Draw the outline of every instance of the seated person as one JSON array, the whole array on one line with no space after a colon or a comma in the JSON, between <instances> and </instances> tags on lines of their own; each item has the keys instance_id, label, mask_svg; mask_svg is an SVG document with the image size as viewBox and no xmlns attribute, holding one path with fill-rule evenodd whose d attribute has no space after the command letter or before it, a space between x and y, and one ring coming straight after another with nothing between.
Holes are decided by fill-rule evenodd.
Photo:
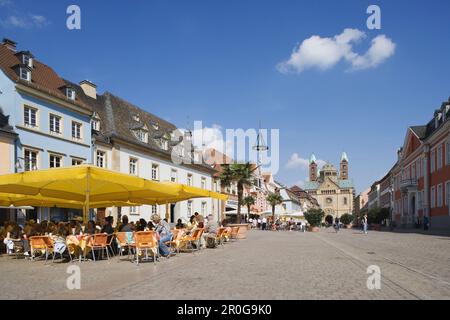
<instances>
[{"instance_id":1,"label":"seated person","mask_svg":"<svg viewBox=\"0 0 450 320\"><path fill-rule=\"evenodd\" d=\"M215 238L217 234L218 228L219 228L218 224L214 219L212 214L209 214L207 218L207 224L206 224L204 232L203 237L205 241L208 241L207 238Z\"/></svg>"},{"instance_id":2,"label":"seated person","mask_svg":"<svg viewBox=\"0 0 450 320\"><path fill-rule=\"evenodd\" d=\"M156 232L159 236L159 250L162 256L165 257L169 257L170 253L169 249L165 243L166 242L170 241L172 238L172 234L170 228L170 226L167 221L161 219L159 215L155 214L152 217L152 221L153 221L156 227Z\"/></svg>"},{"instance_id":3,"label":"seated person","mask_svg":"<svg viewBox=\"0 0 450 320\"><path fill-rule=\"evenodd\" d=\"M185 225L183 224L181 219L179 219L178 218L177 223L175 227L177 229L181 229L185 228Z\"/></svg>"},{"instance_id":4,"label":"seated person","mask_svg":"<svg viewBox=\"0 0 450 320\"><path fill-rule=\"evenodd\" d=\"M25 256L29 256L30 249L28 240L23 237L24 235L21 227L15 223L11 225L6 229L6 236L3 241L6 246L7 250L7 254L12 254L17 247L15 246L17 245L22 247Z\"/></svg>"},{"instance_id":5,"label":"seated person","mask_svg":"<svg viewBox=\"0 0 450 320\"><path fill-rule=\"evenodd\" d=\"M128 217L129 216L125 215L123 216L122 217L122 223L119 227L119 232L133 232L132 224L131 226L128 221Z\"/></svg>"}]
</instances>

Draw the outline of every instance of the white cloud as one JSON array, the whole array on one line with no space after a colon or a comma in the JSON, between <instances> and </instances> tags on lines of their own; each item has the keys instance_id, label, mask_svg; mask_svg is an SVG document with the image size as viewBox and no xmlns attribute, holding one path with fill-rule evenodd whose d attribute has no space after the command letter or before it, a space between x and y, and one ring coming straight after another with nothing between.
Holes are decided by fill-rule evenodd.
<instances>
[{"instance_id":1,"label":"white cloud","mask_svg":"<svg viewBox=\"0 0 450 320\"><path fill-rule=\"evenodd\" d=\"M15 15L11 15L4 19L0 21L4 27L13 28L29 29L36 28L41 28L49 24L49 22L45 17L41 15L30 14L27 16L23 17Z\"/></svg>"},{"instance_id":2,"label":"white cloud","mask_svg":"<svg viewBox=\"0 0 450 320\"><path fill-rule=\"evenodd\" d=\"M303 158L302 158L297 154L299 153L293 153L288 161L286 165L286 168L291 169L295 169L299 168L301 169L305 169L309 168L309 159ZM319 159L316 162L319 168L326 164L326 161Z\"/></svg>"},{"instance_id":3,"label":"white cloud","mask_svg":"<svg viewBox=\"0 0 450 320\"><path fill-rule=\"evenodd\" d=\"M277 69L282 73L300 73L305 70L311 68L317 68L321 70L326 70L332 68L342 60L346 61L352 65L353 69L364 69L378 66L388 58L394 54L395 49L395 45L392 40L383 35L378 36L372 40L371 46L363 56L353 51L353 46L366 37L365 33L357 29L346 28L342 33L331 38L314 35L304 41L294 49L289 59L278 64Z\"/></svg>"},{"instance_id":4,"label":"white cloud","mask_svg":"<svg viewBox=\"0 0 450 320\"><path fill-rule=\"evenodd\" d=\"M372 68L377 66L382 63L387 59L394 54L396 45L392 40L388 38L384 35L380 35L372 40L371 46L368 50L363 56L359 56L355 57L352 61L353 69L363 69Z\"/></svg>"}]
</instances>

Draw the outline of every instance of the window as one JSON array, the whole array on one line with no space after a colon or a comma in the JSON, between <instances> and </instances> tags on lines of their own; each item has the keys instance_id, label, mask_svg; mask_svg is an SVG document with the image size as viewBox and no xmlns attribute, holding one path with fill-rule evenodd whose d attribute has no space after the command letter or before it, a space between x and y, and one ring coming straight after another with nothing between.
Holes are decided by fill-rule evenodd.
<instances>
[{"instance_id":1,"label":"window","mask_svg":"<svg viewBox=\"0 0 450 320\"><path fill-rule=\"evenodd\" d=\"M155 130L159 130L159 124L155 122L154 124L153 122L153 127Z\"/></svg>"},{"instance_id":2,"label":"window","mask_svg":"<svg viewBox=\"0 0 450 320\"><path fill-rule=\"evenodd\" d=\"M155 164L152 164L151 175L151 179L154 180L158 180L158 176L159 176L158 172L159 166Z\"/></svg>"},{"instance_id":3,"label":"window","mask_svg":"<svg viewBox=\"0 0 450 320\"><path fill-rule=\"evenodd\" d=\"M140 129L136 131L136 135L139 141L143 142L147 143L148 141L148 132L146 130Z\"/></svg>"},{"instance_id":4,"label":"window","mask_svg":"<svg viewBox=\"0 0 450 320\"><path fill-rule=\"evenodd\" d=\"M138 207L136 206L131 206L129 210L130 210L130 215L136 215L140 214L138 212Z\"/></svg>"},{"instance_id":5,"label":"window","mask_svg":"<svg viewBox=\"0 0 450 320\"><path fill-rule=\"evenodd\" d=\"M445 205L448 206L450 205L450 181L448 181L447 183L446 181L445 188Z\"/></svg>"},{"instance_id":6,"label":"window","mask_svg":"<svg viewBox=\"0 0 450 320\"><path fill-rule=\"evenodd\" d=\"M177 182L177 171L174 169L172 169L171 172L171 176L170 180L173 182Z\"/></svg>"},{"instance_id":7,"label":"window","mask_svg":"<svg viewBox=\"0 0 450 320\"><path fill-rule=\"evenodd\" d=\"M449 165L450 163L450 144L448 141L445 145L445 165Z\"/></svg>"},{"instance_id":8,"label":"window","mask_svg":"<svg viewBox=\"0 0 450 320\"><path fill-rule=\"evenodd\" d=\"M202 202L201 205L201 214L204 216L206 216L207 210L207 202Z\"/></svg>"},{"instance_id":9,"label":"window","mask_svg":"<svg viewBox=\"0 0 450 320\"><path fill-rule=\"evenodd\" d=\"M430 202L431 208L435 208L435 187L433 187L435 186L431 187L431 193L430 198L431 196Z\"/></svg>"},{"instance_id":10,"label":"window","mask_svg":"<svg viewBox=\"0 0 450 320\"><path fill-rule=\"evenodd\" d=\"M437 187L437 207L439 207L439 208L443 206L443 197L442 199L443 193L443 189L442 191L443 185L441 184L440 183Z\"/></svg>"},{"instance_id":11,"label":"window","mask_svg":"<svg viewBox=\"0 0 450 320\"><path fill-rule=\"evenodd\" d=\"M82 124L77 122L72 121L72 138L77 140L81 140L81 128Z\"/></svg>"},{"instance_id":12,"label":"window","mask_svg":"<svg viewBox=\"0 0 450 320\"><path fill-rule=\"evenodd\" d=\"M52 133L61 134L61 117L51 114L49 119L50 121L49 127L50 125L50 132Z\"/></svg>"},{"instance_id":13,"label":"window","mask_svg":"<svg viewBox=\"0 0 450 320\"><path fill-rule=\"evenodd\" d=\"M432 150L430 154L430 171L433 172L435 171L435 150Z\"/></svg>"},{"instance_id":14,"label":"window","mask_svg":"<svg viewBox=\"0 0 450 320\"><path fill-rule=\"evenodd\" d=\"M136 115L133 115L133 120L137 122L140 122L140 116L138 114L134 114Z\"/></svg>"},{"instance_id":15,"label":"window","mask_svg":"<svg viewBox=\"0 0 450 320\"><path fill-rule=\"evenodd\" d=\"M343 200L344 205L347 205L347 197L344 197Z\"/></svg>"},{"instance_id":16,"label":"window","mask_svg":"<svg viewBox=\"0 0 450 320\"><path fill-rule=\"evenodd\" d=\"M157 214L158 212L157 208L159 207L156 205L152 205L152 214Z\"/></svg>"},{"instance_id":17,"label":"window","mask_svg":"<svg viewBox=\"0 0 450 320\"><path fill-rule=\"evenodd\" d=\"M31 71L29 69L25 68L20 68L20 78L26 81L31 81Z\"/></svg>"},{"instance_id":18,"label":"window","mask_svg":"<svg viewBox=\"0 0 450 320\"><path fill-rule=\"evenodd\" d=\"M168 150L168 140L166 138L162 138L161 141L161 148L165 150Z\"/></svg>"},{"instance_id":19,"label":"window","mask_svg":"<svg viewBox=\"0 0 450 320\"><path fill-rule=\"evenodd\" d=\"M201 180L201 187L202 189L206 189L206 178L202 177Z\"/></svg>"},{"instance_id":20,"label":"window","mask_svg":"<svg viewBox=\"0 0 450 320\"><path fill-rule=\"evenodd\" d=\"M32 62L32 58L28 55L24 54L23 56L22 54L22 63L27 66L31 68L32 68L33 64Z\"/></svg>"},{"instance_id":21,"label":"window","mask_svg":"<svg viewBox=\"0 0 450 320\"><path fill-rule=\"evenodd\" d=\"M193 178L192 174L188 174L187 177L187 184L188 186L192 186L193 184Z\"/></svg>"},{"instance_id":22,"label":"window","mask_svg":"<svg viewBox=\"0 0 450 320\"><path fill-rule=\"evenodd\" d=\"M437 168L438 170L442 168L442 145L439 145L438 149L437 147Z\"/></svg>"},{"instance_id":23,"label":"window","mask_svg":"<svg viewBox=\"0 0 450 320\"><path fill-rule=\"evenodd\" d=\"M187 204L187 211L188 217L192 216L192 201L188 201Z\"/></svg>"},{"instance_id":24,"label":"window","mask_svg":"<svg viewBox=\"0 0 450 320\"><path fill-rule=\"evenodd\" d=\"M92 121L92 129L96 131L100 131L100 121L96 119L95 119L93 120Z\"/></svg>"},{"instance_id":25,"label":"window","mask_svg":"<svg viewBox=\"0 0 450 320\"><path fill-rule=\"evenodd\" d=\"M72 99L70 100L75 100L76 94L74 89L72 88L66 88L66 94L67 98Z\"/></svg>"},{"instance_id":26,"label":"window","mask_svg":"<svg viewBox=\"0 0 450 320\"><path fill-rule=\"evenodd\" d=\"M50 168L56 168L61 167L61 163L62 157L57 155L53 155L51 154L49 158L50 158L49 165Z\"/></svg>"},{"instance_id":27,"label":"window","mask_svg":"<svg viewBox=\"0 0 450 320\"><path fill-rule=\"evenodd\" d=\"M137 175L138 173L138 159L134 158L130 158L129 163L129 173L133 175Z\"/></svg>"},{"instance_id":28,"label":"window","mask_svg":"<svg viewBox=\"0 0 450 320\"><path fill-rule=\"evenodd\" d=\"M417 178L416 169L416 165L415 162L412 166L411 170L412 174L411 173L412 179L416 179Z\"/></svg>"},{"instance_id":29,"label":"window","mask_svg":"<svg viewBox=\"0 0 450 320\"><path fill-rule=\"evenodd\" d=\"M27 171L37 170L37 154L39 154L35 151L27 149L25 149L24 154L24 162L25 166L24 170Z\"/></svg>"},{"instance_id":30,"label":"window","mask_svg":"<svg viewBox=\"0 0 450 320\"><path fill-rule=\"evenodd\" d=\"M33 108L29 107L25 106L27 107L24 107L24 122L25 126L32 127L37 127L37 110Z\"/></svg>"},{"instance_id":31,"label":"window","mask_svg":"<svg viewBox=\"0 0 450 320\"><path fill-rule=\"evenodd\" d=\"M99 167L106 168L106 153L102 151L97 151L96 156L96 165Z\"/></svg>"},{"instance_id":32,"label":"window","mask_svg":"<svg viewBox=\"0 0 450 320\"><path fill-rule=\"evenodd\" d=\"M83 160L79 159L72 159L72 166L81 165L83 162Z\"/></svg>"}]
</instances>

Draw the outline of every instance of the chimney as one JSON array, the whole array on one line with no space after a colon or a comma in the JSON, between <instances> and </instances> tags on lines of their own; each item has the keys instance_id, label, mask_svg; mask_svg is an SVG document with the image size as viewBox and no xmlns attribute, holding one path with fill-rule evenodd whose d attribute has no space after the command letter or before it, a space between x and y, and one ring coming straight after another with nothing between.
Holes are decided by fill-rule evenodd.
<instances>
[{"instance_id":1,"label":"chimney","mask_svg":"<svg viewBox=\"0 0 450 320\"><path fill-rule=\"evenodd\" d=\"M86 95L94 99L98 98L97 97L96 88L97 86L93 83L88 80L84 80L79 83L81 87L85 94Z\"/></svg>"},{"instance_id":2,"label":"chimney","mask_svg":"<svg viewBox=\"0 0 450 320\"><path fill-rule=\"evenodd\" d=\"M3 45L4 45L9 49L15 52L16 51L16 47L17 43L9 39L5 38L3 38Z\"/></svg>"}]
</instances>

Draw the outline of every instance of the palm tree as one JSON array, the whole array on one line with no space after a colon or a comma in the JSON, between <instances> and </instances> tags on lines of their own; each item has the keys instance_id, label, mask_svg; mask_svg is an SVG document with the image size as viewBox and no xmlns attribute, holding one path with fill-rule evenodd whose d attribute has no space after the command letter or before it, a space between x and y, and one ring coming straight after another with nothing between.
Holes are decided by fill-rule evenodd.
<instances>
[{"instance_id":1,"label":"palm tree","mask_svg":"<svg viewBox=\"0 0 450 320\"><path fill-rule=\"evenodd\" d=\"M272 209L272 224L275 220L274 221L275 216L275 207L283 202L283 200L282 196L278 193L270 193L267 197L266 199L269 204L271 205Z\"/></svg>"},{"instance_id":2,"label":"palm tree","mask_svg":"<svg viewBox=\"0 0 450 320\"><path fill-rule=\"evenodd\" d=\"M247 212L249 216L250 214L250 207L255 204L255 200L252 196L249 196L245 197L242 201L242 205L248 206L247 207Z\"/></svg>"},{"instance_id":3,"label":"palm tree","mask_svg":"<svg viewBox=\"0 0 450 320\"><path fill-rule=\"evenodd\" d=\"M250 186L255 185L255 181L254 172L256 169L253 165L248 162L242 164L238 163L228 164L222 164L222 172L220 178L222 183L226 186L230 186L233 182L237 184L238 197L237 218L237 222L240 223L241 215L241 207L243 196L243 192L244 186Z\"/></svg>"}]
</instances>

